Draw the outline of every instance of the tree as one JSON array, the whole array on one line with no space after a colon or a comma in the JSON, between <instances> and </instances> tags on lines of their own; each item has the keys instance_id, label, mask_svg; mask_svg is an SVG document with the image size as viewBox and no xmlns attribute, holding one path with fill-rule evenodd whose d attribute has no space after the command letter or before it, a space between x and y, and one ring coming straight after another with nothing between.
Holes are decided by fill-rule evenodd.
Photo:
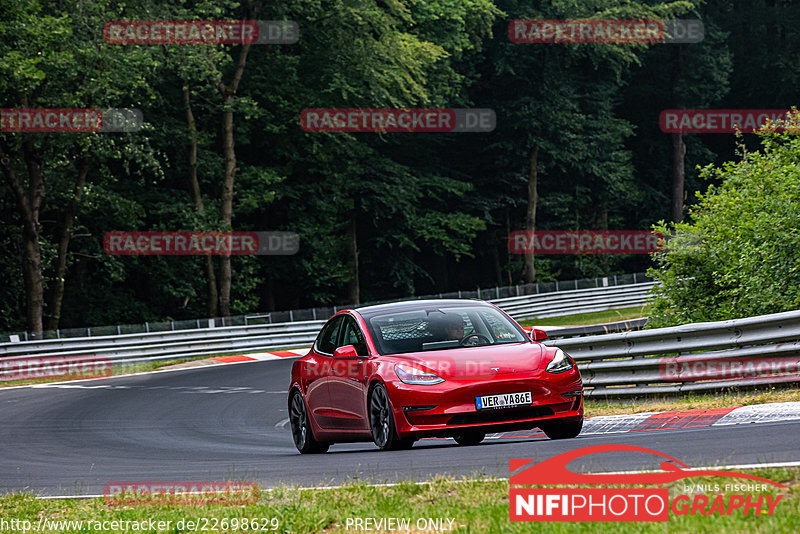
<instances>
[{"instance_id":1,"label":"tree","mask_svg":"<svg viewBox=\"0 0 800 534\"><path fill-rule=\"evenodd\" d=\"M696 322L730 319L797 309L800 304L800 162L800 142L795 133L772 133L765 131L759 134L763 150L751 152L743 151L740 160L727 162L720 166L709 165L702 169L700 177L722 181L719 186L711 185L706 193L697 193L699 201L690 211L692 222L669 224L662 222L653 229L665 235L673 234L665 251L653 255L656 266L649 272L661 285L655 288L648 326L656 327Z\"/></svg>"},{"instance_id":2,"label":"tree","mask_svg":"<svg viewBox=\"0 0 800 534\"><path fill-rule=\"evenodd\" d=\"M9 107L94 108L128 107L131 98L147 92L146 74L147 54L140 51L124 56L98 39L92 28L102 28L103 6L97 2L74 3L69 16L56 7L24 2L3 3L0 27L0 94ZM40 336L44 328L43 316L50 314L49 329L57 328L60 319L71 231L91 169L91 162L108 147L107 140L96 139L100 134L58 134L5 133L0 136L0 166L7 185L13 194L21 228L20 245L25 293L26 327L35 336ZM60 222L49 237L43 236L42 213L49 208ZM64 205L45 204L51 186L57 196L59 186L67 188ZM55 244L55 258L46 257L43 244L52 240ZM46 291L51 293L48 310L46 306ZM53 270L49 277L46 273L52 264Z\"/></svg>"}]
</instances>

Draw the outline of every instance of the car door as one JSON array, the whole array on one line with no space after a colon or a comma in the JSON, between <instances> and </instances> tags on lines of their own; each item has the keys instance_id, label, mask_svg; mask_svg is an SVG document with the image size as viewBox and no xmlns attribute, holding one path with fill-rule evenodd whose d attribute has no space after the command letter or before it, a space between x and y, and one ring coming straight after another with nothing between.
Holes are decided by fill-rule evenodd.
<instances>
[{"instance_id":1,"label":"car door","mask_svg":"<svg viewBox=\"0 0 800 534\"><path fill-rule=\"evenodd\" d=\"M341 358L334 357L332 367L328 379L328 389L333 410L332 414L337 420L336 424L337 428L357 430L369 430L369 425L366 410L366 376L365 367L369 354L364 335L355 319L349 315L345 315L337 344L337 348L353 344L359 357Z\"/></svg>"},{"instance_id":2,"label":"car door","mask_svg":"<svg viewBox=\"0 0 800 534\"><path fill-rule=\"evenodd\" d=\"M333 355L341 330L343 316L339 314L324 325L312 349L313 357L308 361L305 374L306 380L306 400L309 410L319 425L324 428L335 428L336 420L331 418L332 408L328 385L328 378L334 363Z\"/></svg>"}]
</instances>

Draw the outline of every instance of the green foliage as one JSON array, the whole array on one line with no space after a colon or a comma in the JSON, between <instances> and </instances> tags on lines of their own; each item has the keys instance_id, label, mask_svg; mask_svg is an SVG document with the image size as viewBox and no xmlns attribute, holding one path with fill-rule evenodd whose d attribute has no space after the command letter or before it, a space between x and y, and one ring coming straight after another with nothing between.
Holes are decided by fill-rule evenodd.
<instances>
[{"instance_id":1,"label":"green foliage","mask_svg":"<svg viewBox=\"0 0 800 534\"><path fill-rule=\"evenodd\" d=\"M675 225L658 224L654 229L666 235L674 233L665 252L653 255L656 265L650 272L662 285L657 288L648 326L665 326L691 322L721 320L792 310L800 307L800 141L796 134L761 133L762 151L744 153L739 161L725 163L721 166L709 165L700 171L703 178L722 181L720 185L710 185L706 193L697 193L700 202L691 211L692 221Z\"/></svg>"},{"instance_id":2,"label":"green foliage","mask_svg":"<svg viewBox=\"0 0 800 534\"><path fill-rule=\"evenodd\" d=\"M520 283L523 257L507 253L507 233L521 228L525 219L530 148L539 147L539 197L537 229L641 229L668 215L671 139L658 129L658 112L672 106L671 76L678 50L685 68L677 89L686 108L773 108L797 103L800 8L783 3L682 0L292 0L260 3L259 20L297 20L302 32L296 45L253 45L233 104L237 164L232 225L235 230L288 230L301 234L300 253L291 257L233 258L232 313L347 303L356 278L350 229L356 227L361 301ZM219 85L230 81L241 47L229 45L110 45L101 38L102 25L109 20L243 19L248 3L229 0L131 1L81 0L8 0L0 4L0 99L3 107L136 107L143 111L147 127L133 134L0 134L0 141L23 183L27 177L21 143L30 140L43 163L45 190L39 222L45 289L52 288L58 237L76 179L76 161L88 160L89 172L69 244L62 327L201 317L206 315L204 257L111 257L102 250L102 234L115 230L220 230L220 182L225 166L221 148L220 115L225 109ZM794 244L791 210L765 204L763 218L744 226L753 238L735 247L715 249L713 261L699 262L707 245L730 230L695 239L688 229L683 259L663 266L661 276L679 278L698 269L690 292L664 307L665 322L711 317L692 310L703 308L730 315L741 309L783 309L797 305L793 266L784 260ZM298 121L303 109L315 107L471 107L495 109L498 123L494 132L481 134L336 134L303 132ZM511 43L506 35L509 20L531 18L695 18L705 21L706 40L693 45L595 44L537 45ZM13 191L2 176L0 200L0 330L21 330L25 312L21 263L21 219ZM646 256L537 256L537 281L598 276L643 270L651 264ZM687 168L731 159L732 136L685 135ZM188 156L190 137L182 100L186 85L197 127L197 173L204 209L198 212L190 190ZM687 188L705 190L706 182L688 168ZM711 183L729 179L722 168L702 174ZM754 272L771 272L774 282L760 282ZM731 270L716 266L721 259L740 262ZM712 189L702 202L710 202L727 189ZM768 142L790 147L792 139L776 138ZM735 201L743 210L750 196Z\"/></svg>"}]
</instances>

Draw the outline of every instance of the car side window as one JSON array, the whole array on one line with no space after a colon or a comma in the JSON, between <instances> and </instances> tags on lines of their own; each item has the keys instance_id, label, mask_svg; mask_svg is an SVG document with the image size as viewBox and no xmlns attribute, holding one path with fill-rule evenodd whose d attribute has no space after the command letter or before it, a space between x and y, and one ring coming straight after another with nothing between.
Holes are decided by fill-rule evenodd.
<instances>
[{"instance_id":1,"label":"car side window","mask_svg":"<svg viewBox=\"0 0 800 534\"><path fill-rule=\"evenodd\" d=\"M352 317L348 316L344 319L344 328L341 342L337 345L340 346L353 345L355 348L359 356L369 356L369 354L363 334L358 326L357 322Z\"/></svg>"},{"instance_id":2,"label":"car side window","mask_svg":"<svg viewBox=\"0 0 800 534\"><path fill-rule=\"evenodd\" d=\"M336 343L342 322L343 317L341 315L327 323L318 337L317 346L317 351L324 354L332 354L337 346Z\"/></svg>"}]
</instances>

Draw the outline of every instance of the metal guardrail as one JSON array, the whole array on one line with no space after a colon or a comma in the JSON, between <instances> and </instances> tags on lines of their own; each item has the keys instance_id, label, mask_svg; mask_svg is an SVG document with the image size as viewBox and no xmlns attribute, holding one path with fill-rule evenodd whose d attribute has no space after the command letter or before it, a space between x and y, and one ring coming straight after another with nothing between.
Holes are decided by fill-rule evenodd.
<instances>
[{"instance_id":1,"label":"metal guardrail","mask_svg":"<svg viewBox=\"0 0 800 534\"><path fill-rule=\"evenodd\" d=\"M491 301L517 320L532 318L544 318L602 311L627 307L642 306L647 303L649 291L655 286L653 282L647 282L621 286L593 289L566 291L537 296L537 298L525 297L514 297L502 299L496 299Z\"/></svg>"},{"instance_id":2,"label":"metal guardrail","mask_svg":"<svg viewBox=\"0 0 800 534\"><path fill-rule=\"evenodd\" d=\"M637 395L667 394L734 387L800 382L800 310L726 321L689 324L675 327L641 330L644 320L625 321L604 325L584 326L550 330L552 337L545 342L562 348L576 360L582 375L587 397L623 397ZM291 323L143 334L0 344L0 359L43 357L107 358L115 364L263 350L310 345L324 321L308 321L300 323ZM522 313L528 313L534 305L521 300L503 299L502 306L521 306ZM587 299L596 299L596 291L588 291ZM549 304L563 306L560 300L549 300ZM544 299L551 299L552 295L540 295Z\"/></svg>"},{"instance_id":3,"label":"metal guardrail","mask_svg":"<svg viewBox=\"0 0 800 534\"><path fill-rule=\"evenodd\" d=\"M747 386L800 382L800 310L753 317L715 322L689 324L673 327L561 339L546 340L546 344L559 346L575 359L583 377L586 395L591 397L666 394Z\"/></svg>"},{"instance_id":4,"label":"metal guardrail","mask_svg":"<svg viewBox=\"0 0 800 534\"><path fill-rule=\"evenodd\" d=\"M0 358L35 357L106 358L116 364L126 364L138 362L188 358L202 356L262 351L311 345L325 320L297 322L144 333L55 339L0 344ZM492 301L519 320L533 316L544 317L631 305L630 302L643 303L651 283L568 291L501 299Z\"/></svg>"},{"instance_id":5,"label":"metal guardrail","mask_svg":"<svg viewBox=\"0 0 800 534\"><path fill-rule=\"evenodd\" d=\"M571 327L560 327L556 330L551 327L539 327L546 332L550 340L615 333L629 331L639 330L643 329L648 319L646 318L635 319L601 324L577 326Z\"/></svg>"},{"instance_id":6,"label":"metal guardrail","mask_svg":"<svg viewBox=\"0 0 800 534\"><path fill-rule=\"evenodd\" d=\"M247 326L259 324L275 324L323 320L328 318L339 310L353 306L325 306L313 308L264 312L218 318L189 319L135 324L69 328L43 332L39 339L51 339L97 337L116 335L135 334L237 326ZM648 281L649 277L644 273L632 273L594 278L524 284L490 288L408 297L412 299L447 298L465 298L496 299L572 291L580 289L605 288L612 286L623 286ZM16 342L34 340L27 332L0 333L0 343L8 341ZM364 305L397 301L405 299L396 299L392 301L365 303Z\"/></svg>"}]
</instances>

